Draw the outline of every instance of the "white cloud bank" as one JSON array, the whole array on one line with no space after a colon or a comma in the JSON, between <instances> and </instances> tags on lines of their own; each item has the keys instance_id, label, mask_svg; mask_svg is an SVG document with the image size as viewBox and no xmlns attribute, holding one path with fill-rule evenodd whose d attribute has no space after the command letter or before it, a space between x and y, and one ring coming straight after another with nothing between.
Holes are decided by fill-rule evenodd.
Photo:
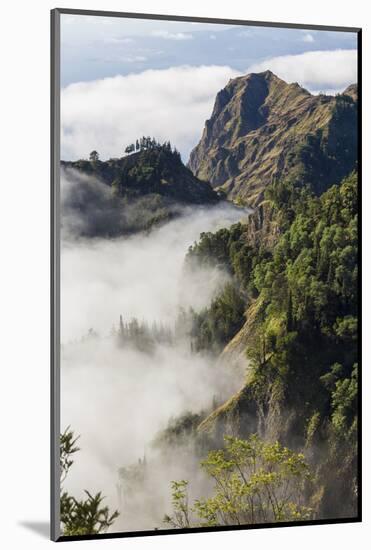
<instances>
[{"instance_id":1,"label":"white cloud bank","mask_svg":"<svg viewBox=\"0 0 371 550\"><path fill-rule=\"evenodd\" d=\"M63 344L83 336L91 327L102 335L108 334L113 323L117 323L121 313L127 320L133 317L150 322L160 321L173 327L180 308L199 310L208 305L214 295L226 281L225 274L213 269L198 270L184 278L184 259L189 246L198 239L201 232L212 231L229 226L245 216L246 212L229 205L198 207L189 212L186 208L182 216L151 232L149 236L145 234L134 235L130 238L108 240L102 239L83 240L75 243L69 240L62 246L61 261L62 310L61 319L61 336ZM71 184L62 177L62 194L66 193L66 186ZM75 228L79 221L71 222Z\"/></svg>"},{"instance_id":2,"label":"white cloud bank","mask_svg":"<svg viewBox=\"0 0 371 550\"><path fill-rule=\"evenodd\" d=\"M289 55L276 57L267 59L262 62L254 64L249 67L248 72L260 72L269 69L280 77L288 82L296 82L313 92L322 91L342 91L349 85L357 81L357 50L332 50L330 51L312 51L297 55Z\"/></svg>"},{"instance_id":3,"label":"white cloud bank","mask_svg":"<svg viewBox=\"0 0 371 550\"><path fill-rule=\"evenodd\" d=\"M126 145L142 135L151 135L161 141L170 140L181 152L185 161L191 149L200 139L205 120L210 116L216 93L225 86L229 79L238 75L237 71L225 66L183 66L162 70L149 70L142 73L103 79L91 82L74 83L63 89L61 94L62 146L61 155L63 159L70 160L88 157L90 150L97 149L103 159L122 155Z\"/></svg>"},{"instance_id":4,"label":"white cloud bank","mask_svg":"<svg viewBox=\"0 0 371 550\"><path fill-rule=\"evenodd\" d=\"M151 529L162 526L163 514L169 509L170 481L174 479L189 479L198 487L195 477L198 471L185 453L184 448L178 449L179 454L156 466L154 454L150 444L159 430L164 428L170 418L188 411L198 412L210 407L214 396L221 402L232 395L243 383L243 374L204 355L191 354L189 340L177 341L172 345L158 344L150 354L128 346L117 347L116 341L106 336L114 322L117 328L120 313L126 321L134 316L151 324L155 320L173 328L181 307L187 310L190 306L197 310L208 305L213 297L228 280L228 275L216 269L202 268L190 271L184 269L184 258L188 248L201 232L226 227L246 216L246 212L230 205L218 205L212 208L185 209L183 216L147 234L112 240L102 239L70 241L63 243L61 254L61 327L63 343L61 361L61 424L63 431L68 424L81 437L79 453L63 487L79 498L85 488L93 492L102 491L107 498L106 503L113 509L119 506L117 495L118 467L136 463L145 451L150 467L151 489L140 495L139 509L132 501L124 507L114 530ZM102 337L80 339L92 326ZM151 508L151 494L155 496L156 508Z\"/></svg>"},{"instance_id":5,"label":"white cloud bank","mask_svg":"<svg viewBox=\"0 0 371 550\"><path fill-rule=\"evenodd\" d=\"M183 161L187 160L190 151L199 141L205 121L210 116L217 92L227 84L228 80L241 74L229 66L182 66L161 70L148 70L141 73L115 77L89 82L73 83L62 90L61 98L62 120L62 158L68 160L87 158L91 150L97 149L102 159L123 155L124 147L142 135L150 135L161 141L170 140L182 153ZM269 69L287 82L297 82L312 92L336 93L357 80L357 50L335 50L330 51L312 51L297 55L290 55L271 58L250 66L242 73L259 72Z\"/></svg>"}]
</instances>

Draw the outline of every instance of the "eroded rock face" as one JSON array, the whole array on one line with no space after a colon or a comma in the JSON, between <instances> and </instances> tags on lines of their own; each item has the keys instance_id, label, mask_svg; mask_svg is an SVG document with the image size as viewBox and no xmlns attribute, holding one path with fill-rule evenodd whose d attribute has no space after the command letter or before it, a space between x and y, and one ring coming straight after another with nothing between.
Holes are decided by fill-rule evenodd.
<instances>
[{"instance_id":1,"label":"eroded rock face","mask_svg":"<svg viewBox=\"0 0 371 550\"><path fill-rule=\"evenodd\" d=\"M357 101L358 99L358 88L357 84L352 84L346 88L343 93L343 95L347 95L351 97L354 101Z\"/></svg>"},{"instance_id":2,"label":"eroded rock face","mask_svg":"<svg viewBox=\"0 0 371 550\"><path fill-rule=\"evenodd\" d=\"M354 142L357 138L356 124L357 120L357 86L352 84L341 96L312 95L296 83L288 84L269 71L256 74L251 74L230 80L226 87L217 94L211 118L206 121L201 140L191 153L188 165L197 177L211 182L214 188L222 188L230 199L240 199L250 206L256 207L263 200L265 187L275 180L287 177L312 185L316 191L321 192L330 185L338 182L353 169L356 161ZM338 154L340 149L349 157L339 163Z\"/></svg>"}]
</instances>

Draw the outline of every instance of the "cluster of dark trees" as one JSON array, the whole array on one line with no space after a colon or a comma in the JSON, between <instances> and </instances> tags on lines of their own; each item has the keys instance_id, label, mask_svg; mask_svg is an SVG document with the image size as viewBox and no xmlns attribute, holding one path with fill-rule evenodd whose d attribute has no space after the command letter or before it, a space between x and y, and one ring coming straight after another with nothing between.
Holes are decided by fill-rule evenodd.
<instances>
[{"instance_id":1,"label":"cluster of dark trees","mask_svg":"<svg viewBox=\"0 0 371 550\"><path fill-rule=\"evenodd\" d=\"M124 150L126 155L135 152L149 150L162 150L174 153L180 157L180 155L176 148L171 146L170 141L166 141L161 143L154 138L152 138L149 136L143 136L132 143L126 146ZM89 160L92 162L97 162L99 159L99 153L94 149L89 155Z\"/></svg>"},{"instance_id":2,"label":"cluster of dark trees","mask_svg":"<svg viewBox=\"0 0 371 550\"><path fill-rule=\"evenodd\" d=\"M221 350L240 329L245 321L245 314L246 304L238 288L234 283L228 283L219 294L212 302L209 308L204 309L200 312L190 312L193 316L191 335L192 339L191 341L192 351L198 352L203 350L207 350L216 353L220 352Z\"/></svg>"},{"instance_id":3,"label":"cluster of dark trees","mask_svg":"<svg viewBox=\"0 0 371 550\"><path fill-rule=\"evenodd\" d=\"M140 350L151 352L155 344L162 344L171 345L174 340L174 336L173 331L162 323L153 322L151 326L145 321L140 322L135 318L125 322L121 314L118 329L113 328L113 333L121 346L131 345Z\"/></svg>"},{"instance_id":4,"label":"cluster of dark trees","mask_svg":"<svg viewBox=\"0 0 371 550\"><path fill-rule=\"evenodd\" d=\"M158 150L162 149L166 150L170 152L172 151L177 152L176 148L172 149L170 141L166 141L162 144L155 139L148 136L144 136L139 139L136 139L135 144L134 142L128 145L125 149L125 154L129 154L133 152L154 149Z\"/></svg>"}]
</instances>

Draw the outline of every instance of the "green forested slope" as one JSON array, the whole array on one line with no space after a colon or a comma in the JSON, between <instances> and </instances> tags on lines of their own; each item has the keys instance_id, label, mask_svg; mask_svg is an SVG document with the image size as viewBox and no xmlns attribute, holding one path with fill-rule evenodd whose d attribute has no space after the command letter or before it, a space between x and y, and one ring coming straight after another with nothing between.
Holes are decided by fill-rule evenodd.
<instances>
[{"instance_id":1,"label":"green forested slope","mask_svg":"<svg viewBox=\"0 0 371 550\"><path fill-rule=\"evenodd\" d=\"M234 336L244 349L249 374L246 385L238 394L203 421L198 430L215 437L228 431L243 436L259 431L270 439L277 439L293 448L307 448L317 472L318 503L320 514L335 513L338 508L336 500L342 497L341 514L354 513L356 502L357 365L357 174L353 173L339 184L332 187L318 197L309 189L286 183L270 185L265 196L280 230L273 247L250 245L248 226L239 224L212 234L202 234L201 241L190 248L187 262L198 261L226 266L232 277L233 292L229 288L195 319L194 346L198 349L219 349ZM220 330L220 319L229 326L227 331ZM330 483L340 476L343 483ZM241 311L241 300L246 306Z\"/></svg>"}]
</instances>

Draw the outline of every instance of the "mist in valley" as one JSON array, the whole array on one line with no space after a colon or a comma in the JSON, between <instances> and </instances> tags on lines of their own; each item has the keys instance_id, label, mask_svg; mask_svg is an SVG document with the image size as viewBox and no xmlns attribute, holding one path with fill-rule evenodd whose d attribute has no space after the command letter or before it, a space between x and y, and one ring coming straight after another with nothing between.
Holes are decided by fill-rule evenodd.
<instances>
[{"instance_id":1,"label":"mist in valley","mask_svg":"<svg viewBox=\"0 0 371 550\"><path fill-rule=\"evenodd\" d=\"M244 379L211 356L193 353L186 324L182 327L182 314L190 310L199 311L206 307L229 280L228 273L217 268L185 269L184 260L188 249L203 231L214 231L247 217L248 212L225 202L215 206L177 207L177 217L150 231L114 238L85 238L81 229L90 219L89 212L82 215L70 208L63 217L63 205L71 205L71 190L75 192L70 176L62 178L62 218L64 222L61 254L61 430L70 425L76 434L81 434L78 453L63 487L78 497L87 489L92 492L102 491L109 506L120 511L120 516L111 530L143 530L163 527L162 517L170 508L170 480L189 479L202 492L207 491L207 481L202 478L193 442L188 441L164 455L165 449L152 445L160 431L166 428L170 420L187 412L196 413L211 411L213 402L222 402L242 385ZM120 341L120 315L121 330L134 320L150 330L172 335L168 340L154 339L149 348L140 348L132 341ZM133 495L123 478L119 479L119 469L135 465L136 474L146 478ZM95 193L106 193L105 187L85 179L84 184L92 187ZM103 211L100 216L110 215Z\"/></svg>"}]
</instances>

